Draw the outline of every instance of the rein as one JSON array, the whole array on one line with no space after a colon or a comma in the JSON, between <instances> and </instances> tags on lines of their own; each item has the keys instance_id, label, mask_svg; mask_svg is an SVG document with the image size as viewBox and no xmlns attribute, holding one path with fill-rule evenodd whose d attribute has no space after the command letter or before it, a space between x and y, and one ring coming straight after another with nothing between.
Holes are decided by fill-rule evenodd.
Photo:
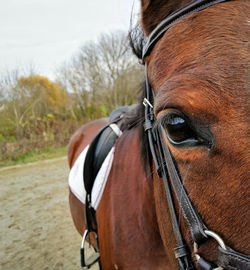
<instances>
[{"instance_id":1,"label":"rein","mask_svg":"<svg viewBox=\"0 0 250 270\"><path fill-rule=\"evenodd\" d=\"M184 18L196 12L200 11L209 7L229 0L216 0L212 1L196 0L180 9L164 19L151 33L148 37L143 50L143 54L142 58L145 65L145 76L146 96L143 102L145 109L145 121L144 128L147 135L151 154L154 161L155 167L159 178L163 178L168 205L170 212L173 230L177 246L174 250L177 261L181 270L195 269L192 262L190 253L183 237L178 220L174 203L173 196L175 195L179 206L189 228L194 244L194 252L197 262L198 269L215 269L219 270L224 269L250 269L250 258L243 254L237 252L226 246L220 236L208 229L194 207L186 191L170 151L164 140L163 131L160 127L158 130L152 128L156 120L153 109L153 92L150 86L148 76L147 65L144 60L150 53L156 43L170 27ZM210 236L218 242L218 258L217 262L212 264L201 257L198 253L198 246L205 242Z\"/></svg>"}]
</instances>

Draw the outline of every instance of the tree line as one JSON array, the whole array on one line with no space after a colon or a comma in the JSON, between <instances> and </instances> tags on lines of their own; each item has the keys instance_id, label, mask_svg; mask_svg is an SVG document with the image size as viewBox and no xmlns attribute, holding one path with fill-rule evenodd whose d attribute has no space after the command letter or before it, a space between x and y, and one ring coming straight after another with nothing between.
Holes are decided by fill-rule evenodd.
<instances>
[{"instance_id":1,"label":"tree line","mask_svg":"<svg viewBox=\"0 0 250 270\"><path fill-rule=\"evenodd\" d=\"M129 41L125 32L118 31L113 33L102 35L97 42L88 42L83 45L69 61L58 68L56 74L54 81L38 74L31 67L27 72L21 69L9 72L0 78L0 150L1 158L8 156L8 144L15 143L23 151L28 151L29 147L44 147L44 145L66 145L70 136L78 126L83 123L99 117L107 117L112 110L120 106L133 104L136 100L138 85L142 77L142 69L132 52L129 45ZM18 152L16 148L14 152Z\"/></svg>"}]
</instances>

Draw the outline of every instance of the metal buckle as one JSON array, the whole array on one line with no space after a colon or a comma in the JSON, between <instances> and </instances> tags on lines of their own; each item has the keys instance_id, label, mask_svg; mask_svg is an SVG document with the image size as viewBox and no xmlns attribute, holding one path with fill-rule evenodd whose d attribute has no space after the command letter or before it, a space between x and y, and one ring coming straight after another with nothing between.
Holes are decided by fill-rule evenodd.
<instances>
[{"instance_id":1,"label":"metal buckle","mask_svg":"<svg viewBox=\"0 0 250 270\"><path fill-rule=\"evenodd\" d=\"M213 231L205 230L204 229L204 232L207 236L211 237L215 240L216 240L220 247L226 250L226 246L224 242L220 236L214 232ZM197 261L201 258L199 254L197 253L198 251L198 245L195 241L194 243L194 250L195 256ZM213 270L223 270L223 268L221 267L216 267L218 268L213 268Z\"/></svg>"},{"instance_id":2,"label":"metal buckle","mask_svg":"<svg viewBox=\"0 0 250 270\"><path fill-rule=\"evenodd\" d=\"M90 232L86 229L83 235L81 243L81 247L80 251L81 257L81 266L83 270L89 269L92 265L100 260L100 255L98 243L97 235L95 231ZM91 245L90 241L90 237L89 236L89 241L87 241L87 237L88 237L90 233L94 233L95 237L96 244L96 248L95 253L94 253L87 258L86 258L85 254L85 250L84 246L85 242L88 242L89 246Z\"/></svg>"},{"instance_id":3,"label":"metal buckle","mask_svg":"<svg viewBox=\"0 0 250 270\"><path fill-rule=\"evenodd\" d=\"M149 105L153 110L153 105L151 104L147 98L144 98L143 100L143 104L146 108L146 105Z\"/></svg>"}]
</instances>

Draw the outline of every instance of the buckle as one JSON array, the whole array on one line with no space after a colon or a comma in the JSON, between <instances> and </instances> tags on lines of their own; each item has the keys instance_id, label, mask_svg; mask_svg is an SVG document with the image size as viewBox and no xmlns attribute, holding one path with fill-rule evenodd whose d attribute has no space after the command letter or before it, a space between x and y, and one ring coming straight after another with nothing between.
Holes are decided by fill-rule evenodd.
<instances>
[{"instance_id":1,"label":"buckle","mask_svg":"<svg viewBox=\"0 0 250 270\"><path fill-rule=\"evenodd\" d=\"M153 106L146 97L145 99L144 97L143 101L143 105L146 107L148 104L153 110Z\"/></svg>"}]
</instances>

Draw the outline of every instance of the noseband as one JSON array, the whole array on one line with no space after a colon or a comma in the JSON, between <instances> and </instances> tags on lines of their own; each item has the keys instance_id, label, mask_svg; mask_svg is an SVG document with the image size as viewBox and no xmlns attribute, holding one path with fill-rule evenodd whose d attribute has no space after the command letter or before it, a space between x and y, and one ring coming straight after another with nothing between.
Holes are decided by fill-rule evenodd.
<instances>
[{"instance_id":1,"label":"noseband","mask_svg":"<svg viewBox=\"0 0 250 270\"><path fill-rule=\"evenodd\" d=\"M177 246L174 250L177 261L181 270L194 269L193 263L191 259L191 255L183 237L178 220L174 203L173 196L175 195L179 206L189 228L194 244L194 251L197 262L198 269L246 269L250 270L250 257L235 251L225 245L220 236L208 229L194 207L186 191L175 164L173 158L167 145L164 140L164 137L161 129L156 130L152 128L156 119L153 110L153 92L150 86L148 78L147 64L145 63L145 76L146 96L143 103L145 107L145 122L144 127L147 134L149 146L158 176L164 180L166 195L171 217L172 225ZM219 3L227 1L228 0L216 0L212 1L200 0L196 0L180 9L164 19L151 33L148 37L143 50L143 54L142 58L144 62L145 57L149 55L154 46L158 41L171 26L190 15L194 13L202 10ZM205 242L210 237L214 238L218 243L218 258L216 263L209 263L198 254L198 246Z\"/></svg>"}]
</instances>

